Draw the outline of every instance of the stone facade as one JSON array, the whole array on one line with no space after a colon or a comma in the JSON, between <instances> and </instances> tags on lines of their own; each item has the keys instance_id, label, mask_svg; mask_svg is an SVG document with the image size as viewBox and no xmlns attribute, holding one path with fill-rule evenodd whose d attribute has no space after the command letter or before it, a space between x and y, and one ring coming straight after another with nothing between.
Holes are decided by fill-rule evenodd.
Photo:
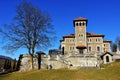
<instances>
[{"instance_id":1,"label":"stone facade","mask_svg":"<svg viewBox=\"0 0 120 80\"><path fill-rule=\"evenodd\" d=\"M72 52L80 54L89 53L101 53L110 52L110 45L111 41L107 40L104 40L104 35L102 34L96 34L87 32L86 29L88 20L85 18L79 17L81 18L77 18L73 20L74 25L75 29L75 33L74 34L70 34L62 37L64 38L61 40L60 39L61 43L61 48L64 54L68 54Z\"/></svg>"},{"instance_id":2,"label":"stone facade","mask_svg":"<svg viewBox=\"0 0 120 80\"><path fill-rule=\"evenodd\" d=\"M26 71L31 70L30 61L30 55L28 54L24 54L21 60L20 71ZM34 55L33 62L33 67L36 69L38 69L38 61L37 57L34 57L37 55Z\"/></svg>"}]
</instances>

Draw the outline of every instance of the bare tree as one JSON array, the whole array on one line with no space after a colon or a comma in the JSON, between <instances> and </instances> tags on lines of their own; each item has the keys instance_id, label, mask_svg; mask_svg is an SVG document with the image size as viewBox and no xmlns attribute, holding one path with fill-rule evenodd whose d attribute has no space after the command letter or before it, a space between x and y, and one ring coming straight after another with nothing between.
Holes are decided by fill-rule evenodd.
<instances>
[{"instance_id":1,"label":"bare tree","mask_svg":"<svg viewBox=\"0 0 120 80\"><path fill-rule=\"evenodd\" d=\"M31 56L31 67L33 70L33 54L35 53L35 49L37 49L41 50L46 49L50 46L51 46L51 39L52 41L55 37L54 36L54 31L53 27L51 23L51 19L49 15L45 12L41 11L40 8L37 7L32 5L31 3L24 1L22 3L17 6L16 11L16 15L13 20L13 23L12 23L8 25L4 25L4 29L0 29L0 32L3 33L5 38L7 38L7 40L6 44L2 47L6 50L12 53L19 49L20 48L27 48L28 50L28 52Z\"/></svg>"},{"instance_id":2,"label":"bare tree","mask_svg":"<svg viewBox=\"0 0 120 80\"><path fill-rule=\"evenodd\" d=\"M112 52L117 52L117 44L116 43L112 43L111 46Z\"/></svg>"}]
</instances>

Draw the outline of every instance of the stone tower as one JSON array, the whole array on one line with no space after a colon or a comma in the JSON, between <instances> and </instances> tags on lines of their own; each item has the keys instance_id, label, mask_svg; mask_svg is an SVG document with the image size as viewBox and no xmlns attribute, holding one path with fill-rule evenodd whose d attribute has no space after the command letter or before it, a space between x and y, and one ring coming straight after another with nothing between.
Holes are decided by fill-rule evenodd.
<instances>
[{"instance_id":1,"label":"stone tower","mask_svg":"<svg viewBox=\"0 0 120 80\"><path fill-rule=\"evenodd\" d=\"M75 39L76 43L75 41L76 52L82 54L87 52L86 46L87 48L86 37L86 29L87 23L87 19L85 18L79 17L81 18L78 18L74 19L73 24L74 22L75 32Z\"/></svg>"}]
</instances>

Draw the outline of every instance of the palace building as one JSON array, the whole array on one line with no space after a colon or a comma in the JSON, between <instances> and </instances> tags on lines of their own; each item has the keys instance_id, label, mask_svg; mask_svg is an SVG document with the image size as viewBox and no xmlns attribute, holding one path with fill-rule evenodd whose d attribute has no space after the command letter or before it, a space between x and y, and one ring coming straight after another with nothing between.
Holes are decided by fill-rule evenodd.
<instances>
[{"instance_id":1,"label":"palace building","mask_svg":"<svg viewBox=\"0 0 120 80\"><path fill-rule=\"evenodd\" d=\"M63 36L63 38L61 41L60 39L62 52L64 54L74 53L76 54L80 54L89 53L87 54L94 53L101 53L110 52L110 45L111 41L109 40L104 40L104 35L102 34L97 34L91 33L86 31L88 19L86 18L81 17L74 19L73 22L75 30L75 33L74 34L70 34Z\"/></svg>"}]
</instances>

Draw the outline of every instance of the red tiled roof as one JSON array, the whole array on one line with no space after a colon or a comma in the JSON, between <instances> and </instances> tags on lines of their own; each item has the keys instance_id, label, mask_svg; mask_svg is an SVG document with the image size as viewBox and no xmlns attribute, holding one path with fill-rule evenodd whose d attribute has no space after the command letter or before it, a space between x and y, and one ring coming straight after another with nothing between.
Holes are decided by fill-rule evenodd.
<instances>
[{"instance_id":1,"label":"red tiled roof","mask_svg":"<svg viewBox=\"0 0 120 80\"><path fill-rule=\"evenodd\" d=\"M75 38L75 34L68 34L70 35L63 36L63 38Z\"/></svg>"},{"instance_id":2,"label":"red tiled roof","mask_svg":"<svg viewBox=\"0 0 120 80\"><path fill-rule=\"evenodd\" d=\"M86 46L82 45L83 46L78 46L75 48L80 49L86 49Z\"/></svg>"},{"instance_id":3,"label":"red tiled roof","mask_svg":"<svg viewBox=\"0 0 120 80\"><path fill-rule=\"evenodd\" d=\"M87 20L87 18L79 17L80 18L76 18L73 20Z\"/></svg>"},{"instance_id":4,"label":"red tiled roof","mask_svg":"<svg viewBox=\"0 0 120 80\"><path fill-rule=\"evenodd\" d=\"M87 37L104 37L104 35L102 34L96 34L87 32L87 34L86 32ZM65 38L75 38L75 34L69 34L65 36L62 37Z\"/></svg>"},{"instance_id":5,"label":"red tiled roof","mask_svg":"<svg viewBox=\"0 0 120 80\"><path fill-rule=\"evenodd\" d=\"M102 34L96 34L87 32L86 35L87 33L87 37L104 37L104 35Z\"/></svg>"}]
</instances>

